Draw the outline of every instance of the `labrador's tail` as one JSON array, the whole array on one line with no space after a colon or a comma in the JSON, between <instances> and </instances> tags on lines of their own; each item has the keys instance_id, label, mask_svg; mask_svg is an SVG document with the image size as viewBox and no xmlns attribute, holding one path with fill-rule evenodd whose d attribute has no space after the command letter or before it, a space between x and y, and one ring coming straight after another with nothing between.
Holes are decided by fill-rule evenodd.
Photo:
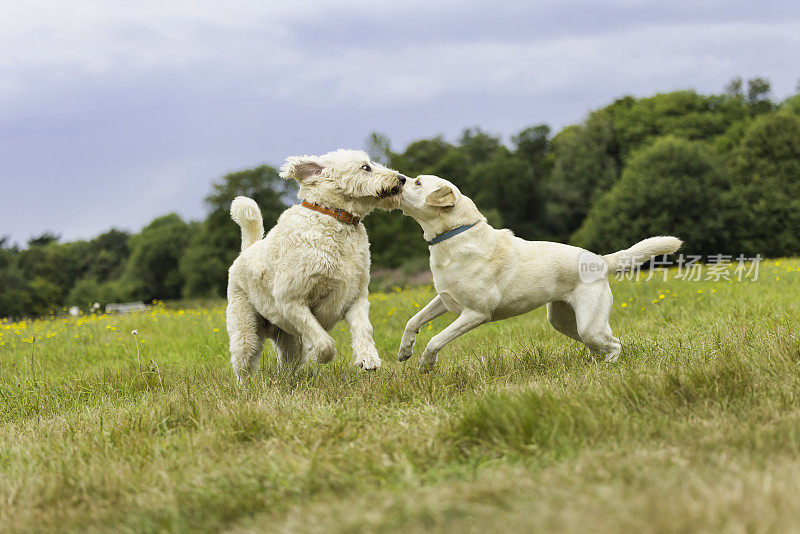
<instances>
[{"instance_id":1,"label":"labrador's tail","mask_svg":"<svg viewBox=\"0 0 800 534\"><path fill-rule=\"evenodd\" d=\"M639 242L627 249L619 251L603 256L611 271L618 271L632 268L646 262L656 255L670 254L678 250L682 243L681 239L671 236L657 236L645 239Z\"/></svg>"}]
</instances>

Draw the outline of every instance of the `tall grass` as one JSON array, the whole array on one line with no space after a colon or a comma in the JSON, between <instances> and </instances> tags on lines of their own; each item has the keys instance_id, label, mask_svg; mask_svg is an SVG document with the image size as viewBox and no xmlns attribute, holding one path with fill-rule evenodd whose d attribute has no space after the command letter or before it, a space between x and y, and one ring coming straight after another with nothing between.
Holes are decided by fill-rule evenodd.
<instances>
[{"instance_id":1,"label":"tall grass","mask_svg":"<svg viewBox=\"0 0 800 534\"><path fill-rule=\"evenodd\" d=\"M402 365L395 356L405 321L434 295L430 287L373 293L371 317L384 366L375 374L354 368L346 327L334 328L339 352L334 364L309 366L293 374L279 368L268 348L259 375L242 387L236 387L229 367L222 302L195 309L158 305L143 314L0 323L0 520L3 531L106 530L139 531L482 531L487 529L581 531L786 531L799 529L800 451L800 290L797 260L768 261L758 282L614 281L615 308L610 322L625 347L617 365L594 360L583 347L553 331L540 309L526 316L485 326L452 343L441 354L434 374L418 375L415 360ZM414 360L431 336L453 319L448 315L421 329Z\"/></svg>"}]
</instances>

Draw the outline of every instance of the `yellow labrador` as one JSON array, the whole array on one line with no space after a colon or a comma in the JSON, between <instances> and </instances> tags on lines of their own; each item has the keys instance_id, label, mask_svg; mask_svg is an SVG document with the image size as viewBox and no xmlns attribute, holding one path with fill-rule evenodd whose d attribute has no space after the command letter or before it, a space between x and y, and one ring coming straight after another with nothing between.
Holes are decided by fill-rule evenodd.
<instances>
[{"instance_id":1,"label":"yellow labrador","mask_svg":"<svg viewBox=\"0 0 800 534\"><path fill-rule=\"evenodd\" d=\"M520 315L546 304L548 319L556 330L588 346L593 353L605 350L607 362L616 362L621 351L621 343L612 333L608 320L613 298L608 282L608 273L641 264L654 256L675 252L683 243L676 237L662 236L645 239L628 249L601 256L577 247L552 242L524 240L514 236L510 230L496 230L488 224L473 202L448 181L435 176L421 176L405 185L400 196L399 208L419 223L430 246L430 266L438 295L408 322L403 335L398 356L401 362L411 357L415 338L421 326L448 311L458 314L456 320L430 340L421 357L420 372L427 372L434 367L439 351L449 342L484 323Z\"/></svg>"}]
</instances>

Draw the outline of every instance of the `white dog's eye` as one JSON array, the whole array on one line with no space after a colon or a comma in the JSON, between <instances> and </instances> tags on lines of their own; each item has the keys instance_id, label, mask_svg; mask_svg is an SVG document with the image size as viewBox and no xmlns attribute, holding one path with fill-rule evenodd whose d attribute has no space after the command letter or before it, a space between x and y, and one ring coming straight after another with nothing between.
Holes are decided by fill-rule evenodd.
<instances>
[{"instance_id":1,"label":"white dog's eye","mask_svg":"<svg viewBox=\"0 0 800 534\"><path fill-rule=\"evenodd\" d=\"M367 163L360 168L367 172L371 172L372 169L371 168Z\"/></svg>"},{"instance_id":2,"label":"white dog's eye","mask_svg":"<svg viewBox=\"0 0 800 534\"><path fill-rule=\"evenodd\" d=\"M418 178L415 182L415 185L420 186L421 184L421 182Z\"/></svg>"}]
</instances>

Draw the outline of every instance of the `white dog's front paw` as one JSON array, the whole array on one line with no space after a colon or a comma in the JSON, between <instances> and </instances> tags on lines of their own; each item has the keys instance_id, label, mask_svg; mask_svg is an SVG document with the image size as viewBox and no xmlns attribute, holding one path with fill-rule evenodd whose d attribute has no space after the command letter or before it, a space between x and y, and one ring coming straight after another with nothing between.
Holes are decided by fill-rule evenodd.
<instances>
[{"instance_id":1,"label":"white dog's front paw","mask_svg":"<svg viewBox=\"0 0 800 534\"><path fill-rule=\"evenodd\" d=\"M419 373L426 373L430 372L434 368L437 358L437 354L430 352L426 349L423 353L420 360L419 367Z\"/></svg>"},{"instance_id":2,"label":"white dog's front paw","mask_svg":"<svg viewBox=\"0 0 800 534\"><path fill-rule=\"evenodd\" d=\"M308 351L310 361L311 360L323 364L328 363L334 359L336 352L335 342L333 338L329 336L326 339L313 346Z\"/></svg>"},{"instance_id":3,"label":"white dog's front paw","mask_svg":"<svg viewBox=\"0 0 800 534\"><path fill-rule=\"evenodd\" d=\"M381 365L381 360L376 351L371 352L366 354L357 355L354 362L355 365L365 370L369 371L373 371L379 369Z\"/></svg>"}]
</instances>

